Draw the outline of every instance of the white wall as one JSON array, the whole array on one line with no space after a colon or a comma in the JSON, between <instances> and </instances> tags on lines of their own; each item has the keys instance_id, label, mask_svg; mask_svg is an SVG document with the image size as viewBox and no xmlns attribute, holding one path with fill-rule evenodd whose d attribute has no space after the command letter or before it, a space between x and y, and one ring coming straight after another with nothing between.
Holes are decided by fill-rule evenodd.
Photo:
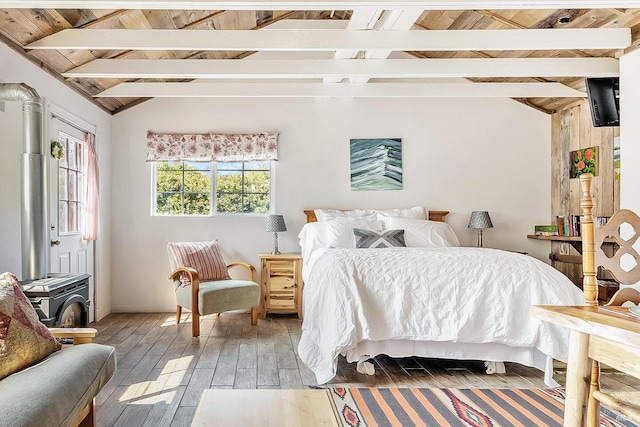
<instances>
[{"instance_id":1,"label":"white wall","mask_svg":"<svg viewBox=\"0 0 640 427\"><path fill-rule=\"evenodd\" d=\"M640 214L640 169L637 164L637 160L640 159L640 121L637 114L640 110L640 79L636 76L640 75L640 51L636 51L630 54L622 56L620 60L620 113L621 117L620 138L621 170L620 193L621 208L629 209Z\"/></svg>"},{"instance_id":2,"label":"white wall","mask_svg":"<svg viewBox=\"0 0 640 427\"><path fill-rule=\"evenodd\" d=\"M303 208L387 208L423 205L435 210L451 210L447 220L454 228L464 245L475 245L476 233L466 227L471 210L489 210L495 228L485 232L484 246L528 252L547 262L548 243L526 239L536 225L550 222L550 117L513 101L502 99L351 99L154 99L112 117L112 243L113 311L150 311L175 309L172 287L166 278L169 272L166 248L167 241L219 239L228 261L243 260L258 266L258 253L271 251L273 235L264 231L265 216L222 216L211 218L171 218L150 216L151 166L145 163L145 138L147 130L158 132L248 132L275 131L280 133L280 160L277 165L275 198L276 212L284 215L289 231L280 234L280 251L299 251L297 235L304 222ZM365 137L402 137L404 186L402 191L364 192L349 191L349 139Z\"/></svg>"},{"instance_id":3,"label":"white wall","mask_svg":"<svg viewBox=\"0 0 640 427\"><path fill-rule=\"evenodd\" d=\"M94 280L97 291L97 307L96 318L100 319L110 313L111 306L110 211L109 207L110 181L110 124L111 116L4 45L0 43L0 80L5 83L25 83L35 89L41 97L45 98L65 110L97 127L96 141L100 165L101 206L100 210L101 220L100 238L96 246L96 270ZM0 112L0 198L2 202L0 206L0 272L10 271L22 278L20 225L21 219L20 178L20 161L23 150L22 131L22 106L20 101L5 102L5 112Z\"/></svg>"},{"instance_id":4,"label":"white wall","mask_svg":"<svg viewBox=\"0 0 640 427\"><path fill-rule=\"evenodd\" d=\"M637 117L640 110L640 81L637 77L640 73L640 50L621 57L620 62L620 151L621 158L620 193L620 208L629 209L640 214L640 169L637 165L637 159L640 159L640 122ZM636 251L640 251L639 245L636 241ZM640 289L640 282L633 286ZM627 268L634 268L633 263Z\"/></svg>"}]
</instances>

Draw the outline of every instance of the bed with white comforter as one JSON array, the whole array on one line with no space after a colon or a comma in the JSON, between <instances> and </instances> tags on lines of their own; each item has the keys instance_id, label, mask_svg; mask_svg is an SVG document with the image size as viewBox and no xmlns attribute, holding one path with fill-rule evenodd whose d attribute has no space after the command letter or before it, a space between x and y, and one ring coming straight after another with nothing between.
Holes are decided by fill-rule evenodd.
<instances>
[{"instance_id":1,"label":"bed with white comforter","mask_svg":"<svg viewBox=\"0 0 640 427\"><path fill-rule=\"evenodd\" d=\"M400 247L361 249L306 244L302 238L304 264L304 318L298 351L301 359L315 373L319 383L325 383L335 376L338 355L343 354L351 362L381 354L397 357L416 356L475 360L516 362L545 371L545 381L552 386L552 359L567 361L569 334L565 329L535 319L529 315L529 307L534 304L583 305L583 295L568 278L550 266L530 256L496 249L459 247Z\"/></svg>"}]
</instances>

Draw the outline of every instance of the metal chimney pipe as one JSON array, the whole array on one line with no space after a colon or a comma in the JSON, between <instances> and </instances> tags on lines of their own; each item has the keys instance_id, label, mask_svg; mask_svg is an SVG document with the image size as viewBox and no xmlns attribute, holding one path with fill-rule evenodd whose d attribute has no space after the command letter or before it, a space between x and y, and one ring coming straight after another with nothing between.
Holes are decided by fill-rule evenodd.
<instances>
[{"instance_id":1,"label":"metal chimney pipe","mask_svg":"<svg viewBox=\"0 0 640 427\"><path fill-rule=\"evenodd\" d=\"M47 248L46 244L47 234L47 195L45 189L45 179L44 168L46 157L42 152L42 100L35 89L23 83L13 84L0 83L0 101L10 101L17 100L22 101L23 117L23 131L24 151L21 164L22 215L21 219L22 243L22 265L23 275L22 280L34 280L46 278L47 272Z\"/></svg>"}]
</instances>

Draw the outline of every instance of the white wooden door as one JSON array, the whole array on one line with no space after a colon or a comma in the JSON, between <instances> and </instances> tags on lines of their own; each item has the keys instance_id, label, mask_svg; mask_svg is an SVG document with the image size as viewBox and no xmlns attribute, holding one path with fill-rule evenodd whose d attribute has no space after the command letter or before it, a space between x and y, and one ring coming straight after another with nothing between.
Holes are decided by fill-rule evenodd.
<instances>
[{"instance_id":1,"label":"white wooden door","mask_svg":"<svg viewBox=\"0 0 640 427\"><path fill-rule=\"evenodd\" d=\"M89 284L89 298L91 302L89 310L89 322L94 320L93 296L94 292L94 242L85 240L82 237L86 207L86 193L87 151L84 140L84 132L54 117L51 123L51 141L58 140L63 146L64 156L58 160L50 156L49 173L49 195L50 205L49 210L51 247L50 252L50 273L86 273L90 275Z\"/></svg>"}]
</instances>

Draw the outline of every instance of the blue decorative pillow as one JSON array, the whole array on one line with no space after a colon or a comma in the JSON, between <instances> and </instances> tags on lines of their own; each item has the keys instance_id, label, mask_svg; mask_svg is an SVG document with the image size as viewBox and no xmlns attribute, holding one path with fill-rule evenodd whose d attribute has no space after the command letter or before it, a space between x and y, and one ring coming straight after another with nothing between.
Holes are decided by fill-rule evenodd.
<instances>
[{"instance_id":1,"label":"blue decorative pillow","mask_svg":"<svg viewBox=\"0 0 640 427\"><path fill-rule=\"evenodd\" d=\"M404 230L394 230L378 231L354 228L353 230L356 242L356 248L375 248L398 247L404 247L406 246L404 238Z\"/></svg>"}]
</instances>

